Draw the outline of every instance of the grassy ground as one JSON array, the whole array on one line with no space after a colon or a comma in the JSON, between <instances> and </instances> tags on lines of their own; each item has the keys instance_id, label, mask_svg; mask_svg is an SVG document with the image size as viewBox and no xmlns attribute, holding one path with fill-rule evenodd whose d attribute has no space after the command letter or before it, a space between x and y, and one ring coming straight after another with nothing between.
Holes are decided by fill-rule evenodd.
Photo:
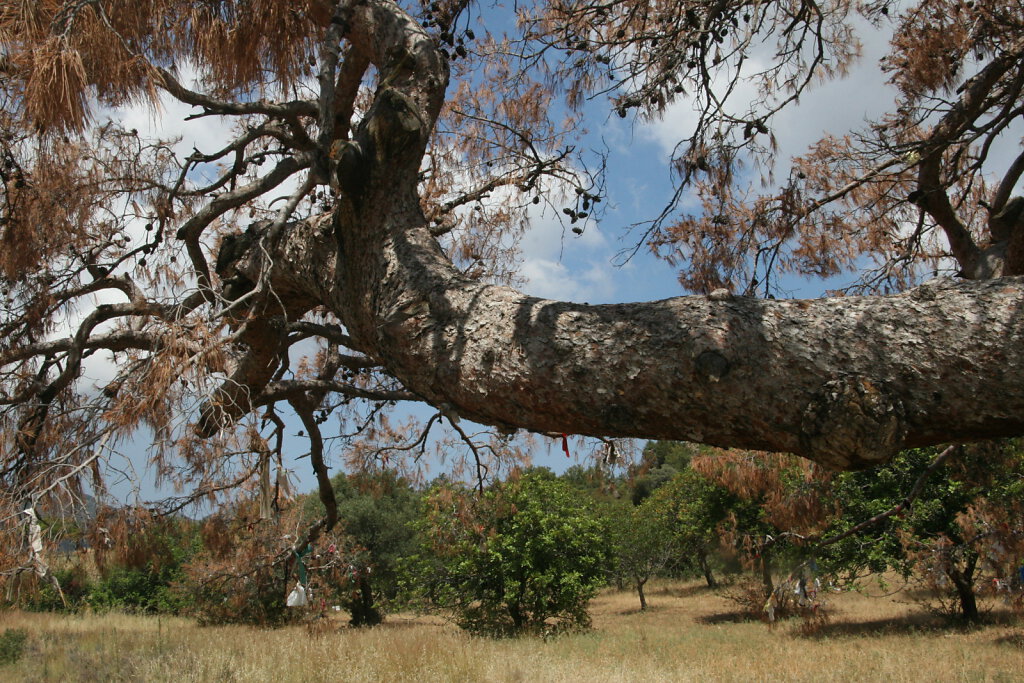
<instances>
[{"instance_id":1,"label":"grassy ground","mask_svg":"<svg viewBox=\"0 0 1024 683\"><path fill-rule=\"evenodd\" d=\"M662 583L649 590L650 610L640 614L634 594L607 591L593 603L594 631L544 642L532 639L493 641L469 637L437 618L394 615L382 627L366 630L335 628L314 636L303 626L271 631L239 627L199 628L188 620L108 614L67 616L13 612L0 613L0 630L19 627L29 632L25 655L17 663L0 666L1 681L421 681L688 681L692 680L897 681L1024 681L1024 629L1003 622L966 631L939 627L916 607L890 598L873 598L853 593L833 596L833 620L812 637L800 635L793 624L783 623L769 630L763 623L739 621L731 603L693 583Z\"/></svg>"}]
</instances>

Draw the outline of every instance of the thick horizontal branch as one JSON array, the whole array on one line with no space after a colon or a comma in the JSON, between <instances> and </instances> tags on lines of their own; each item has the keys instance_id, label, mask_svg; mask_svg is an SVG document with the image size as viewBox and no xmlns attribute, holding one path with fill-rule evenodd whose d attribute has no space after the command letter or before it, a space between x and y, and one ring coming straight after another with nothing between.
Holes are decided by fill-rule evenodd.
<instances>
[{"instance_id":1,"label":"thick horizontal branch","mask_svg":"<svg viewBox=\"0 0 1024 683\"><path fill-rule=\"evenodd\" d=\"M1024 433L1024 320L1018 312L1024 292L1022 280L1008 279L971 284L940 280L898 296L837 298L803 301L689 297L647 303L591 306L535 299L504 288L463 284L450 277L429 286L422 276L410 278L409 296L378 317L377 356L409 388L436 404L448 403L476 421L507 424L543 431L686 440L725 446L796 453L842 469L882 463L903 447Z\"/></svg>"},{"instance_id":2,"label":"thick horizontal branch","mask_svg":"<svg viewBox=\"0 0 1024 683\"><path fill-rule=\"evenodd\" d=\"M333 245L315 228L301 224L288 231L288 258L274 258L274 270L292 292L303 287L340 317L353 342L401 381L410 394L481 423L558 433L685 440L724 446L796 453L840 469L880 464L905 447L1024 434L1024 317L1020 313L1024 280L1013 278L973 282L938 279L901 295L785 301L716 295L684 297L653 302L591 306L529 297L510 289L467 280L450 265L422 218L410 210L361 234L364 250L339 259L326 251ZM400 217L424 222L403 228Z\"/></svg>"},{"instance_id":3,"label":"thick horizontal branch","mask_svg":"<svg viewBox=\"0 0 1024 683\"><path fill-rule=\"evenodd\" d=\"M131 349L144 350L154 350L160 342L150 333L131 330L127 330L90 336L82 344L82 351L106 350L118 352ZM67 352L75 345L75 338L68 337L59 339L20 346L0 353L0 367L28 358Z\"/></svg>"},{"instance_id":4,"label":"thick horizontal branch","mask_svg":"<svg viewBox=\"0 0 1024 683\"><path fill-rule=\"evenodd\" d=\"M309 379L284 381L270 383L254 401L255 405L264 405L302 395L308 392L338 393L348 397L365 399L375 401L423 401L420 397L408 391L394 390L378 390L359 387L346 382L334 380Z\"/></svg>"}]
</instances>

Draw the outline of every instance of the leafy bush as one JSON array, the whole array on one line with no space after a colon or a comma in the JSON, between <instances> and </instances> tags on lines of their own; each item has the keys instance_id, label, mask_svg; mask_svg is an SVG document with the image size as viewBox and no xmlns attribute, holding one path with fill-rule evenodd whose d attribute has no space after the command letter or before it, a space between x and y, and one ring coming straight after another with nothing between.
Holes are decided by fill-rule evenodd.
<instances>
[{"instance_id":1,"label":"leafy bush","mask_svg":"<svg viewBox=\"0 0 1024 683\"><path fill-rule=\"evenodd\" d=\"M477 499L464 491L445 489L435 491L429 500L427 517L423 523L427 546L414 563L414 574L421 588L435 604L452 611L458 625L474 633L492 636L528 634L549 635L557 632L584 630L591 624L586 605L603 583L608 555L605 527L577 491L563 482L531 474L499 485Z\"/></svg>"},{"instance_id":2,"label":"leafy bush","mask_svg":"<svg viewBox=\"0 0 1024 683\"><path fill-rule=\"evenodd\" d=\"M172 583L182 578L181 571L176 567L132 569L121 567L114 567L107 572L105 576L90 589L85 597L85 603L96 610L115 609L156 613L177 613L182 610L186 601L186 594L172 590Z\"/></svg>"},{"instance_id":3,"label":"leafy bush","mask_svg":"<svg viewBox=\"0 0 1024 683\"><path fill-rule=\"evenodd\" d=\"M33 578L20 603L24 608L41 611L77 610L84 607L100 610L118 610L152 613L182 613L191 600L189 592L176 592L172 586L183 578L183 565L195 555L201 544L196 522L183 518L155 518L146 511L130 508L104 508L98 512L93 525L104 533L79 540L89 541L89 550L53 554L53 574L63 593L64 601L50 582Z\"/></svg>"},{"instance_id":4,"label":"leafy bush","mask_svg":"<svg viewBox=\"0 0 1024 683\"><path fill-rule=\"evenodd\" d=\"M6 629L0 637L0 665L15 663L23 656L28 635L26 630L22 629Z\"/></svg>"}]
</instances>

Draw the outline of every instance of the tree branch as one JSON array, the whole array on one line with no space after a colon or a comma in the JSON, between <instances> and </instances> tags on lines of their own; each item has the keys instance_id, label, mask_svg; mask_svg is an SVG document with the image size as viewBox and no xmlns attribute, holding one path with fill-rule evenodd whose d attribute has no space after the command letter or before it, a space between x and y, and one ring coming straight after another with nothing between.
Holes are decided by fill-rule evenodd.
<instances>
[{"instance_id":1,"label":"tree branch","mask_svg":"<svg viewBox=\"0 0 1024 683\"><path fill-rule=\"evenodd\" d=\"M918 183L916 203L929 213L946 234L953 255L961 266L965 277L980 279L993 276L988 262L980 258L981 252L966 226L962 223L951 204L945 188L948 182L942 178L944 155L960 134L987 110L993 90L1009 70L1018 67L1020 46L1012 50L995 58L970 79L961 90L961 97L942 117L921 146L922 158L918 171Z\"/></svg>"},{"instance_id":2,"label":"tree branch","mask_svg":"<svg viewBox=\"0 0 1024 683\"><path fill-rule=\"evenodd\" d=\"M908 508L920 493L928 478L956 452L958 445L950 445L939 454L919 477L905 498L898 504L887 510L857 524L846 531L820 540L815 537L809 537L805 540L817 547L830 545L861 532L866 528L893 516L898 515Z\"/></svg>"},{"instance_id":3,"label":"tree branch","mask_svg":"<svg viewBox=\"0 0 1024 683\"><path fill-rule=\"evenodd\" d=\"M274 103L257 100L249 102L232 102L224 101L187 89L167 70L156 67L161 80L159 85L178 100L191 105L201 107L210 114L231 115L260 114L276 118L289 119L295 117L316 117L318 112L315 103L303 100L298 100L282 103Z\"/></svg>"},{"instance_id":4,"label":"tree branch","mask_svg":"<svg viewBox=\"0 0 1024 683\"><path fill-rule=\"evenodd\" d=\"M314 379L304 380L286 380L267 384L263 391L253 399L253 405L267 405L280 400L290 399L295 396L309 392L339 393L345 396L375 401L405 401L422 402L421 398L415 394L407 391L395 390L379 390L367 389L336 380Z\"/></svg>"},{"instance_id":5,"label":"tree branch","mask_svg":"<svg viewBox=\"0 0 1024 683\"><path fill-rule=\"evenodd\" d=\"M318 424L313 414L315 404L304 397L294 397L289 401L302 421L307 432L310 444L310 460L315 473L318 485L318 496L325 508L326 514L322 530L329 531L334 527L338 519L336 500L329 474L323 460L323 441Z\"/></svg>"}]
</instances>

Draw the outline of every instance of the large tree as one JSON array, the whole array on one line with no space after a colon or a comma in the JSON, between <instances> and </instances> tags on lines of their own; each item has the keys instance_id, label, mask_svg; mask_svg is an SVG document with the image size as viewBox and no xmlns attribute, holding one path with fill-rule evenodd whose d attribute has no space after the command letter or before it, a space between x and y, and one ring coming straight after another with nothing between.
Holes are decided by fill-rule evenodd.
<instances>
[{"instance_id":1,"label":"large tree","mask_svg":"<svg viewBox=\"0 0 1024 683\"><path fill-rule=\"evenodd\" d=\"M370 417L356 426L384 438L398 433L363 405L408 400L430 403L459 430L457 415L506 431L670 439L793 453L842 469L883 463L903 447L1024 433L1024 376L1021 199L1011 197L1024 167L1024 153L999 166L997 151L1017 146L1013 126L1022 113L1024 14L1017 2L740 0L562 0L517 6L516 16L464 0L419 3L390 0L152 0L42 0L0 3L0 205L0 262L5 300L0 321L1 479L12 511L103 474L97 462L118 441L145 423L159 447L152 457L161 474L188 480L190 495L206 496L266 474L284 428L280 410L289 405L303 422L331 526L335 520L319 425L328 411ZM608 176L574 144L600 95L617 115L656 119L673 101L692 101L698 125L681 133L673 165L676 192L647 224L646 243L681 264L681 281L695 295L645 303L588 306L528 297L507 286L515 262L509 246L534 202L565 208L566 225L584 226L608 194ZM892 32L891 52L881 64L896 88L891 113L857 131L837 131L772 179L775 120L813 84L845 73L859 52L855 27ZM194 118L234 119L233 136L182 157L168 141L147 139L118 123L120 110L141 101L189 104ZM828 276L872 263L853 295L807 300L774 299L782 272ZM98 389L83 372L91 355L112 354L118 372ZM912 287L933 269L956 275ZM733 95L743 83L755 96L739 103Z\"/></svg>"}]
</instances>

